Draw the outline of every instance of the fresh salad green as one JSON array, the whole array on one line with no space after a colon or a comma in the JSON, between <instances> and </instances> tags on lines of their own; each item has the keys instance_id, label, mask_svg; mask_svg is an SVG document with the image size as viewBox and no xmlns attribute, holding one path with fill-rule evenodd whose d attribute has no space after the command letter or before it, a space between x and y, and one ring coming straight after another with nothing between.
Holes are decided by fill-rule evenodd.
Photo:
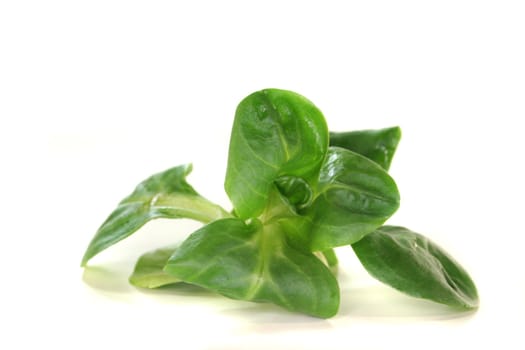
<instances>
[{"instance_id":1,"label":"fresh salad green","mask_svg":"<svg viewBox=\"0 0 525 350\"><path fill-rule=\"evenodd\" d=\"M339 309L340 292L336 276L337 266L335 247L350 245L365 268L377 279L407 294L464 309L476 308L478 304L476 287L466 271L442 249L423 236L402 227L381 226L399 207L400 199L398 189L388 170L401 135L399 127L339 133L329 132L323 115L317 107L301 95L285 90L267 89L253 93L240 102L236 112L231 135L225 185L225 189L233 205L233 211L228 211L204 198L186 180L192 165L181 165L152 176L139 184L132 194L123 199L98 230L88 247L82 260L82 266L101 251L129 236L150 220L157 218L188 218L203 222L203 226L178 245L160 249L144 254L138 261L130 280L133 285L146 288L154 288L173 283L191 283L233 299L273 303L289 310L323 318L333 317Z\"/></svg>"}]
</instances>

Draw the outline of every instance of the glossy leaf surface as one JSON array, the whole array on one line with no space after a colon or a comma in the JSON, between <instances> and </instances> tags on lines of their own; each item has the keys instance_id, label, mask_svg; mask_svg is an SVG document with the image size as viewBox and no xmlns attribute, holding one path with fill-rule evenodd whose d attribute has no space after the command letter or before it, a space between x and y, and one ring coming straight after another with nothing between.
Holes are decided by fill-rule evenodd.
<instances>
[{"instance_id":1,"label":"glossy leaf surface","mask_svg":"<svg viewBox=\"0 0 525 350\"><path fill-rule=\"evenodd\" d=\"M363 156L345 149L330 146L326 160L321 169L318 193L311 207L307 211L307 215L312 219L312 251L322 251L335 247L354 243L370 232L382 225L399 207L399 192L393 179L378 164Z\"/></svg>"},{"instance_id":2,"label":"glossy leaf surface","mask_svg":"<svg viewBox=\"0 0 525 350\"><path fill-rule=\"evenodd\" d=\"M389 128L374 130L364 130L345 132L330 132L330 146L335 146L347 149L364 156L379 164L383 169L388 170L401 137L401 130L398 126Z\"/></svg>"},{"instance_id":3,"label":"glossy leaf surface","mask_svg":"<svg viewBox=\"0 0 525 350\"><path fill-rule=\"evenodd\" d=\"M129 279L129 281L132 285L143 288L155 288L180 282L179 279L165 272L164 268L169 258L175 251L176 247L166 247L146 253L139 258L136 264L133 272Z\"/></svg>"},{"instance_id":4,"label":"glossy leaf surface","mask_svg":"<svg viewBox=\"0 0 525 350\"><path fill-rule=\"evenodd\" d=\"M468 308L476 308L478 304L478 297L476 287L467 272L451 257L441 248L427 238L403 227L389 226L383 226L352 245L355 252L361 262L371 275L390 286L412 296L428 299L455 307Z\"/></svg>"},{"instance_id":5,"label":"glossy leaf surface","mask_svg":"<svg viewBox=\"0 0 525 350\"><path fill-rule=\"evenodd\" d=\"M87 248L82 261L82 267L94 256L103 250L132 234L150 220L157 218L189 218L206 223L230 215L219 206L212 203L199 195L186 181L186 176L191 172L191 165L184 165L175 167L154 175L144 181L137 186L133 193L120 202L118 206L101 226Z\"/></svg>"},{"instance_id":6,"label":"glossy leaf surface","mask_svg":"<svg viewBox=\"0 0 525 350\"><path fill-rule=\"evenodd\" d=\"M323 318L330 317L336 313L339 305L339 291L337 283L332 273L321 261L312 254L298 251L287 244L285 236L278 225L262 225L257 219L248 225L238 219L224 219L210 223L189 236L169 260L164 270L183 281L194 284L217 292L231 298L259 302L271 302L290 310L304 313Z\"/></svg>"},{"instance_id":7,"label":"glossy leaf surface","mask_svg":"<svg viewBox=\"0 0 525 350\"><path fill-rule=\"evenodd\" d=\"M227 170L225 182L225 189L239 217L245 219L259 216L266 206L270 190L278 176L297 176L308 182L315 181L328 146L328 130L322 113L308 100L302 96L289 91L273 89L268 89L253 93L244 99L237 108L231 135Z\"/></svg>"},{"instance_id":8,"label":"glossy leaf surface","mask_svg":"<svg viewBox=\"0 0 525 350\"><path fill-rule=\"evenodd\" d=\"M312 190L308 183L301 178L292 176L284 176L276 179L275 183L278 190L288 201L292 205L298 210L305 207L310 204L313 196Z\"/></svg>"}]
</instances>

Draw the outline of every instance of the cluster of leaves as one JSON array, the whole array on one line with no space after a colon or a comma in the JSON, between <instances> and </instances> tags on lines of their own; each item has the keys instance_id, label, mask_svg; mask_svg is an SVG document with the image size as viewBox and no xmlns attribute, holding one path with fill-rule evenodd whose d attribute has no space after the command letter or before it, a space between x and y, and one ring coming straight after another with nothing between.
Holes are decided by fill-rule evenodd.
<instances>
[{"instance_id":1,"label":"cluster of leaves","mask_svg":"<svg viewBox=\"0 0 525 350\"><path fill-rule=\"evenodd\" d=\"M178 245L150 252L140 257L129 281L136 286L150 288L181 282L195 284L234 299L274 303L289 310L324 318L334 316L339 309L340 292L336 277L337 258L333 248L350 244L365 268L377 279L407 294L464 309L477 308L478 299L475 285L465 270L441 248L423 236L402 227L381 226L399 208L399 194L396 184L387 172L401 135L399 127L339 133L329 132L323 115L309 100L293 92L273 88L253 93L244 99L237 108L231 136L225 188L234 208L231 213L198 194L185 179L191 170L191 165L178 166L148 178L123 200L102 225L89 245L82 261L83 267L96 254L130 235L153 218L190 218L206 224Z\"/></svg>"}]
</instances>

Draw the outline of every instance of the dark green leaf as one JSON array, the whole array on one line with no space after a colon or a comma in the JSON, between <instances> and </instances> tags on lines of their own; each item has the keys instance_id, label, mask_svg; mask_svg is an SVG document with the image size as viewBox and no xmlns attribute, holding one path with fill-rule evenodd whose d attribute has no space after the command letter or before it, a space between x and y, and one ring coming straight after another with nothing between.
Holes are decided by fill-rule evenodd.
<instances>
[{"instance_id":1,"label":"dark green leaf","mask_svg":"<svg viewBox=\"0 0 525 350\"><path fill-rule=\"evenodd\" d=\"M129 281L132 285L143 288L155 288L180 282L179 279L167 273L163 270L169 258L175 251L176 247L169 247L165 248L162 248L145 254L140 257L136 264L133 272L129 279Z\"/></svg>"},{"instance_id":2,"label":"dark green leaf","mask_svg":"<svg viewBox=\"0 0 525 350\"><path fill-rule=\"evenodd\" d=\"M275 183L279 191L289 202L292 205L296 208L299 209L303 208L309 205L313 195L310 187L308 183L301 178L293 176L283 176L276 179Z\"/></svg>"},{"instance_id":3,"label":"dark green leaf","mask_svg":"<svg viewBox=\"0 0 525 350\"><path fill-rule=\"evenodd\" d=\"M231 216L225 210L202 197L187 183L185 178L191 172L191 165L181 165L152 176L138 185L132 194L120 202L118 206L103 223L90 243L85 253L81 263L84 267L88 261L98 253L132 234L150 220L157 218L190 218L206 223L216 219Z\"/></svg>"},{"instance_id":4,"label":"dark green leaf","mask_svg":"<svg viewBox=\"0 0 525 350\"><path fill-rule=\"evenodd\" d=\"M280 226L276 224L262 225L257 219L248 224L239 219L223 219L208 224L188 237L169 260L165 271L185 282L194 284L217 292L231 298L245 300L263 302L271 302L290 310L325 318L333 316L337 311L339 304L339 290L335 278L326 266L312 254L299 251L289 246Z\"/></svg>"},{"instance_id":5,"label":"dark green leaf","mask_svg":"<svg viewBox=\"0 0 525 350\"><path fill-rule=\"evenodd\" d=\"M468 273L441 248L425 237L419 234L402 227L390 226L383 226L352 245L355 252L363 265L373 277L407 294L417 297L428 299L451 306L471 309L478 307L478 297L476 288Z\"/></svg>"},{"instance_id":6,"label":"dark green leaf","mask_svg":"<svg viewBox=\"0 0 525 350\"><path fill-rule=\"evenodd\" d=\"M399 195L397 187L393 179L378 164L363 156L345 149L330 146L326 160L321 169L317 196L312 205L306 212L312 221L312 251L321 251L335 247L354 243L370 232L382 225L399 207Z\"/></svg>"},{"instance_id":7,"label":"dark green leaf","mask_svg":"<svg viewBox=\"0 0 525 350\"><path fill-rule=\"evenodd\" d=\"M334 146L341 147L362 155L374 161L386 170L388 170L396 149L401 137L401 130L398 126L389 128L374 130L364 130L345 132L330 132L330 146Z\"/></svg>"},{"instance_id":8,"label":"dark green leaf","mask_svg":"<svg viewBox=\"0 0 525 350\"><path fill-rule=\"evenodd\" d=\"M308 182L315 181L328 146L328 130L322 113L308 100L302 96L289 91L273 89L268 89L251 94L240 103L237 109L231 135L225 189L231 200L239 217L245 219L259 216L266 206L270 192L275 180L282 176L297 176Z\"/></svg>"}]
</instances>

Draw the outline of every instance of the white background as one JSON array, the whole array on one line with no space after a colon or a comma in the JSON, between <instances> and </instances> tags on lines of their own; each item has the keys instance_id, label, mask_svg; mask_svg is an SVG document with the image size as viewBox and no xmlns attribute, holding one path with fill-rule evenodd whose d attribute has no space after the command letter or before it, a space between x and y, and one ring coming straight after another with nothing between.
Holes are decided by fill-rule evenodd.
<instances>
[{"instance_id":1,"label":"white background","mask_svg":"<svg viewBox=\"0 0 525 350\"><path fill-rule=\"evenodd\" d=\"M525 293L523 210L523 119L525 115L525 7L521 1L237 1L92 1L1 1L0 6L0 129L1 179L0 292L1 348L54 347L86 348L285 349L477 348L484 346L524 349ZM432 303L408 298L372 280L355 260L350 249L340 247L342 306L339 315L326 321L290 313L272 306L235 301L190 289L147 292L128 286L126 279L141 252L184 238L198 225L184 221L154 221L131 238L99 255L85 272L78 266L84 250L100 223L136 184L151 174L182 163L193 162L194 171L188 180L206 197L230 207L222 188L230 129L237 103L250 92L269 87L295 90L313 101L324 113L332 131L401 125L404 135L390 171L402 192L401 209L388 221L424 233L443 246L465 266L478 285L482 305L476 313L461 314Z\"/></svg>"}]
</instances>

